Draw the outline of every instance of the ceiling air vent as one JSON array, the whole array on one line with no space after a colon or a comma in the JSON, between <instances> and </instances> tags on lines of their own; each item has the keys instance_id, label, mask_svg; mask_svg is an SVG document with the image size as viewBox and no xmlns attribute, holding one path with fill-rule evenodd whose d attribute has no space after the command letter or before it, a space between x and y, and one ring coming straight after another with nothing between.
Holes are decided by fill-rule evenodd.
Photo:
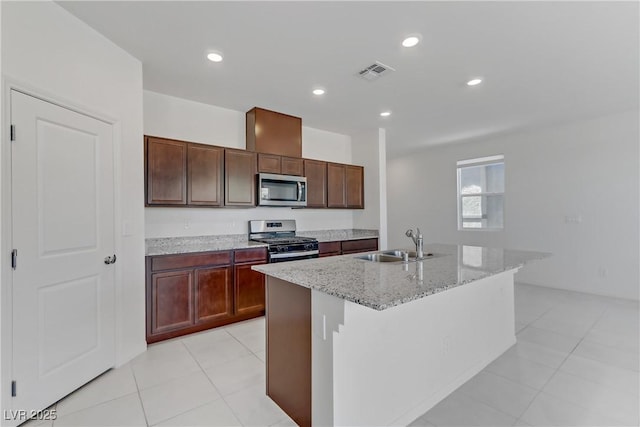
<instances>
[{"instance_id":1,"label":"ceiling air vent","mask_svg":"<svg viewBox=\"0 0 640 427\"><path fill-rule=\"evenodd\" d=\"M374 81L390 72L396 70L391 67L376 61L375 63L365 68L358 72L358 76L365 80L370 81Z\"/></svg>"}]
</instances>

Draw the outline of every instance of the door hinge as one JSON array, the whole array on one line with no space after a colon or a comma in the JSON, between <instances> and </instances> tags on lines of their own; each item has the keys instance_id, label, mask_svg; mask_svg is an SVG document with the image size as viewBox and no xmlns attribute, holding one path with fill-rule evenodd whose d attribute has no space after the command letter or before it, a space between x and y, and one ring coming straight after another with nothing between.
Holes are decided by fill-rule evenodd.
<instances>
[{"instance_id":1,"label":"door hinge","mask_svg":"<svg viewBox=\"0 0 640 427\"><path fill-rule=\"evenodd\" d=\"M17 249L13 249L11 253L11 261L12 269L14 269L14 271L17 267L17 255L18 257Z\"/></svg>"},{"instance_id":2,"label":"door hinge","mask_svg":"<svg viewBox=\"0 0 640 427\"><path fill-rule=\"evenodd\" d=\"M15 380L14 379L11 383L11 395L12 397L16 397L17 395L17 384Z\"/></svg>"},{"instance_id":3,"label":"door hinge","mask_svg":"<svg viewBox=\"0 0 640 427\"><path fill-rule=\"evenodd\" d=\"M10 125L10 141L15 141L15 135L16 133L15 129L15 125Z\"/></svg>"}]
</instances>

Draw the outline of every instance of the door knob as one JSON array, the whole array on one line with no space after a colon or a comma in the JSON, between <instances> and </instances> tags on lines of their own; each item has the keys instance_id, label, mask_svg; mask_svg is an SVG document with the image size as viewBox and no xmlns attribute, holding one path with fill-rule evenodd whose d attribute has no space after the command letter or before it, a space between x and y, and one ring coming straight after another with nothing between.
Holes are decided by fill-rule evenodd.
<instances>
[{"instance_id":1,"label":"door knob","mask_svg":"<svg viewBox=\"0 0 640 427\"><path fill-rule=\"evenodd\" d=\"M108 264L113 264L115 263L117 258L115 254L113 256L109 256L105 257L104 262L105 264L110 265Z\"/></svg>"}]
</instances>

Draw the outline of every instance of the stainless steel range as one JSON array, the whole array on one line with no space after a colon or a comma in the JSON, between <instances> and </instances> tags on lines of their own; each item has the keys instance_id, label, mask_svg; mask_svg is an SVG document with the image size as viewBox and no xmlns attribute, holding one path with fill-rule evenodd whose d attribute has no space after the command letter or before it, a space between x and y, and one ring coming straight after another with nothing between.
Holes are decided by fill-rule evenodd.
<instances>
[{"instance_id":1,"label":"stainless steel range","mask_svg":"<svg viewBox=\"0 0 640 427\"><path fill-rule=\"evenodd\" d=\"M317 258L319 253L318 248L318 242L315 238L296 237L296 225L295 220L253 220L249 222L249 239L255 241L266 243L268 244L268 261L271 263L313 258Z\"/></svg>"}]
</instances>

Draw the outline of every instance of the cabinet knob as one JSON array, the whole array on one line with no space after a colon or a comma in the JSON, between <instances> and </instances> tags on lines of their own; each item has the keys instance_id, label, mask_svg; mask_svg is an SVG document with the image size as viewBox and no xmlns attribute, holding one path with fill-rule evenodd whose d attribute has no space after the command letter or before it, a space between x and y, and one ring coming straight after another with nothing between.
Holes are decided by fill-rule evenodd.
<instances>
[{"instance_id":1,"label":"cabinet knob","mask_svg":"<svg viewBox=\"0 0 640 427\"><path fill-rule=\"evenodd\" d=\"M115 254L112 256L108 256L104 258L104 263L108 265L110 264L114 264L116 262L117 258Z\"/></svg>"}]
</instances>

